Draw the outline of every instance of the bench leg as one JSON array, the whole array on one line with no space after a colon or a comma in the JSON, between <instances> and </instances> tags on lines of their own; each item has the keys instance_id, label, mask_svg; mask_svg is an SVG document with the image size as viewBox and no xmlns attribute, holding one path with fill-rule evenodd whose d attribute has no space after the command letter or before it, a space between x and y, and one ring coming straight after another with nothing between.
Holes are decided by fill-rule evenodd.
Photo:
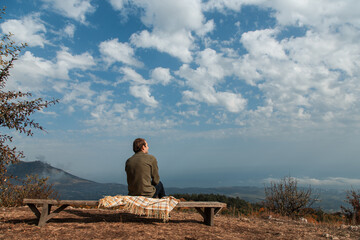
<instances>
[{"instance_id":1,"label":"bench leg","mask_svg":"<svg viewBox=\"0 0 360 240\"><path fill-rule=\"evenodd\" d=\"M27 204L29 207L34 213L39 221L38 222L38 226L40 226L40 227L45 225L47 221L54 217L57 214L70 205L63 204L65 205L62 205L52 212L51 211L52 204L46 204L46 203L42 205L42 208L41 213L38 209L35 204Z\"/></svg>"},{"instance_id":2,"label":"bench leg","mask_svg":"<svg viewBox=\"0 0 360 240\"><path fill-rule=\"evenodd\" d=\"M38 219L39 219L41 214L39 210L37 208L35 204L27 204L29 207L31 209Z\"/></svg>"},{"instance_id":3,"label":"bench leg","mask_svg":"<svg viewBox=\"0 0 360 240\"><path fill-rule=\"evenodd\" d=\"M43 204L42 209L41 215L38 223L38 226L44 226L49 219L49 215L51 210L51 205L49 204Z\"/></svg>"},{"instance_id":4,"label":"bench leg","mask_svg":"<svg viewBox=\"0 0 360 240\"><path fill-rule=\"evenodd\" d=\"M222 208L216 207L217 208L211 207L206 207L203 209L199 207L194 208L201 214L204 219L204 222L206 225L213 226L214 222L214 217L221 209Z\"/></svg>"}]
</instances>

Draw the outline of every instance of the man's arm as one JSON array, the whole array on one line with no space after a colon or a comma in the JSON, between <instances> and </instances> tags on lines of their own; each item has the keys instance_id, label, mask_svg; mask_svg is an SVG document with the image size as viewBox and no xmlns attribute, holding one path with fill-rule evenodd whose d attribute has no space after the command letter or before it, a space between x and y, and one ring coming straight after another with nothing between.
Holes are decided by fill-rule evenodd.
<instances>
[{"instance_id":1,"label":"man's arm","mask_svg":"<svg viewBox=\"0 0 360 240\"><path fill-rule=\"evenodd\" d=\"M151 168L152 170L151 174L152 180L152 185L156 186L160 181L160 179L158 171L158 167L156 158L154 156L153 161L153 163Z\"/></svg>"}]
</instances>

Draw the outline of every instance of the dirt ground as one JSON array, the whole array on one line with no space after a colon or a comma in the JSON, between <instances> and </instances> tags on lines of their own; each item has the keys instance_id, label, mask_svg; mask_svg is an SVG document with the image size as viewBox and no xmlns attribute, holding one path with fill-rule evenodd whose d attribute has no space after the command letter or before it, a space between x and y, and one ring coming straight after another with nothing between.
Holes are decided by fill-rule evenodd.
<instances>
[{"instance_id":1,"label":"dirt ground","mask_svg":"<svg viewBox=\"0 0 360 240\"><path fill-rule=\"evenodd\" d=\"M165 223L160 220L141 217L126 213L120 210L92 209L81 209L69 208L60 213L43 227L36 226L36 222L35 216L29 208L25 206L14 208L0 208L0 239L160 239L183 239L187 240L204 239L312 239L360 239L360 227L354 226L339 226L320 224L312 224L293 220L274 218L259 218L231 217L222 215L216 216L214 226L207 226L202 223L202 218L200 214L193 212L186 212L175 210L171 212L171 220Z\"/></svg>"}]
</instances>

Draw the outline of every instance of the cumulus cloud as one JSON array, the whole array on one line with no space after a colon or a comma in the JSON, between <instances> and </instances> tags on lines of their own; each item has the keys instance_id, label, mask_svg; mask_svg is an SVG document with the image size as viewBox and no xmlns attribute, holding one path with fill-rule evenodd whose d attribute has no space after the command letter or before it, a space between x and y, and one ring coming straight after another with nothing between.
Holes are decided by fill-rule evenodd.
<instances>
[{"instance_id":1,"label":"cumulus cloud","mask_svg":"<svg viewBox=\"0 0 360 240\"><path fill-rule=\"evenodd\" d=\"M152 107L157 107L158 105L158 103L153 96L151 96L150 90L149 86L145 85L133 85L135 86L130 86L130 94L137 98L138 98L145 104Z\"/></svg>"},{"instance_id":2,"label":"cumulus cloud","mask_svg":"<svg viewBox=\"0 0 360 240\"><path fill-rule=\"evenodd\" d=\"M3 33L7 34L10 33L15 34L11 37L17 42L26 43L32 47L36 46L45 47L43 46L49 42L45 38L46 28L44 24L41 20L39 14L31 14L33 15L26 16L19 20L15 19L11 19L4 22L0 24L0 27Z\"/></svg>"},{"instance_id":3,"label":"cumulus cloud","mask_svg":"<svg viewBox=\"0 0 360 240\"><path fill-rule=\"evenodd\" d=\"M131 95L135 97L140 99L143 103L151 107L158 107L158 101L152 95L151 97L150 86L153 85L160 84L165 85L169 84L172 78L171 74L169 69L160 67L150 70L151 79L145 79L138 73L133 69L129 67L121 67L119 72L124 75L116 82L119 84L125 82L129 82L130 86L129 90Z\"/></svg>"},{"instance_id":4,"label":"cumulus cloud","mask_svg":"<svg viewBox=\"0 0 360 240\"><path fill-rule=\"evenodd\" d=\"M230 71L220 72L225 69L222 65L213 71L221 75L235 76L258 90L263 100L262 104L257 105L256 109L248 111L245 118L239 117L239 123L254 126L265 118L273 128L277 124L284 125L284 119L293 126L319 126L323 123L341 124L341 121L353 122L359 112L359 88L355 80L360 74L359 68L360 62L359 55L360 51L357 41L359 37L360 18L355 9L359 8L359 3L354 1L332 1L324 0L314 3L307 1L275 1L253 0L238 1L234 0L215 1L211 0L203 3L203 11L220 11L225 14L234 11L241 12L243 5L254 5L264 9L270 9L277 22L272 28L245 32L241 34L240 42L247 52L237 58L235 56L226 58L234 68ZM289 26L301 27L305 34L294 36L282 33ZM209 54L206 60L212 60ZM204 62L199 66L205 66Z\"/></svg>"},{"instance_id":5,"label":"cumulus cloud","mask_svg":"<svg viewBox=\"0 0 360 240\"><path fill-rule=\"evenodd\" d=\"M199 53L196 59L198 66L196 69L192 69L189 65L185 64L177 71L178 75L186 80L186 85L193 90L185 90L183 93L183 98L185 102L190 104L194 101L207 103L209 105L219 106L224 108L230 112L236 113L244 110L247 104L247 100L243 98L241 94L232 92L230 90L220 91L216 91L214 87L218 87L225 82L226 77L233 75L233 59L226 58L212 49L206 49Z\"/></svg>"},{"instance_id":6,"label":"cumulus cloud","mask_svg":"<svg viewBox=\"0 0 360 240\"><path fill-rule=\"evenodd\" d=\"M45 4L48 8L49 7L60 14L69 18L71 18L75 20L85 24L86 22L86 15L95 12L95 7L91 4L91 0L42 0Z\"/></svg>"},{"instance_id":7,"label":"cumulus cloud","mask_svg":"<svg viewBox=\"0 0 360 240\"><path fill-rule=\"evenodd\" d=\"M132 84L149 84L151 83L147 80L146 80L138 73L133 69L129 67L122 67L119 72L123 74L123 76L118 82L118 83L125 82L129 82Z\"/></svg>"},{"instance_id":8,"label":"cumulus cloud","mask_svg":"<svg viewBox=\"0 0 360 240\"><path fill-rule=\"evenodd\" d=\"M110 3L112 7L116 10L121 10L124 8L124 4L125 5L130 1L126 0L109 0Z\"/></svg>"},{"instance_id":9,"label":"cumulus cloud","mask_svg":"<svg viewBox=\"0 0 360 240\"><path fill-rule=\"evenodd\" d=\"M167 85L171 81L172 77L170 73L170 69L168 68L157 67L151 71L151 77L153 82L155 83L159 83L163 85Z\"/></svg>"},{"instance_id":10,"label":"cumulus cloud","mask_svg":"<svg viewBox=\"0 0 360 240\"><path fill-rule=\"evenodd\" d=\"M251 31L244 33L241 37L241 41L244 46L247 50L251 50L251 55L255 57L262 57L266 56L280 60L286 59L286 55L282 46L275 38L277 35L277 29L266 29L264 30Z\"/></svg>"},{"instance_id":11,"label":"cumulus cloud","mask_svg":"<svg viewBox=\"0 0 360 240\"><path fill-rule=\"evenodd\" d=\"M144 8L144 14L141 21L150 28L152 28L152 31L144 30L140 33L136 33L131 36L131 42L138 47L147 48L154 48L161 52L164 52L178 58L183 62L189 62L192 60L191 51L194 47L193 44L194 38L192 34L193 33L203 36L214 29L214 25L213 21L206 22L201 9L201 0L187 0L183 1L169 0L158 0L152 1L136 0L132 2L139 7Z\"/></svg>"},{"instance_id":12,"label":"cumulus cloud","mask_svg":"<svg viewBox=\"0 0 360 240\"><path fill-rule=\"evenodd\" d=\"M212 11L216 10L222 12L223 12L226 10L240 11L242 6L245 5L251 5L251 4L255 5L260 4L264 2L264 0L245 0L241 1L235 0L210 0L208 1L203 3L202 7L204 11Z\"/></svg>"},{"instance_id":13,"label":"cumulus cloud","mask_svg":"<svg viewBox=\"0 0 360 240\"><path fill-rule=\"evenodd\" d=\"M323 0L314 2L308 1L300 1L293 0L289 1L264 1L264 5L271 8L276 9L275 16L278 22L283 25L307 25L312 26L320 30L331 26L335 26L340 24L349 23L359 25L360 23L360 18L357 12L360 7L360 3L355 0L343 0L339 1Z\"/></svg>"},{"instance_id":14,"label":"cumulus cloud","mask_svg":"<svg viewBox=\"0 0 360 240\"><path fill-rule=\"evenodd\" d=\"M95 94L95 93L91 88L91 83L89 82L82 82L78 83L71 83L68 88L68 92L65 93L63 99L62 97L62 101L65 103L69 103L74 102L74 105L79 105L83 107L87 107L88 105L92 105L94 104L92 100L91 99Z\"/></svg>"},{"instance_id":15,"label":"cumulus cloud","mask_svg":"<svg viewBox=\"0 0 360 240\"><path fill-rule=\"evenodd\" d=\"M18 60L16 64L16 68L11 70L10 81L7 82L6 88L10 90L15 90L17 89L23 91L31 91L35 92L43 90L46 86L46 78L56 78L56 64L48 60L38 57L34 56L30 51L26 51Z\"/></svg>"},{"instance_id":16,"label":"cumulus cloud","mask_svg":"<svg viewBox=\"0 0 360 240\"><path fill-rule=\"evenodd\" d=\"M60 76L65 79L68 79L68 71L72 69L77 69L86 70L90 68L95 65L95 62L92 56L87 52L84 53L79 55L72 55L72 54L68 52L68 49L64 49L62 50L57 52L57 63L59 75Z\"/></svg>"},{"instance_id":17,"label":"cumulus cloud","mask_svg":"<svg viewBox=\"0 0 360 240\"><path fill-rule=\"evenodd\" d=\"M263 100L254 110L248 110L246 115L248 120L239 122L251 125L251 121L256 122L255 118L263 119L266 115L279 123L277 119L285 118L292 122L301 121L306 122L338 121L342 118L351 121L351 117L346 117L360 111L354 109L358 102L359 89L354 81L359 74L359 56L360 50L356 39L360 38L358 29L359 23L359 17L354 14L349 4L344 2L320 1L319 6L325 7L313 7L310 2L278 1L258 1L254 0L242 1L213 1L209 0L202 5L204 11L212 11L219 10L226 14L227 10L240 11L243 5L256 5L274 10L273 16L278 20L277 24L272 28L243 32L239 41L248 53L239 56L232 54L226 57L219 53L209 48L197 53L195 61L198 65L195 70L184 64L177 73L181 77L187 80L186 85L192 89L184 91L184 100L190 103L199 101L214 105L223 106L230 111L239 112L242 108L232 108L221 101L217 93L222 91L216 90L225 82L227 77L236 77L239 81L243 81L258 91ZM307 30L303 36L286 36L281 32L289 25L302 26ZM348 12L350 13L348 17L340 18ZM335 11L337 3L341 11ZM222 92L232 93L228 89ZM231 95L225 94L227 98Z\"/></svg>"},{"instance_id":18,"label":"cumulus cloud","mask_svg":"<svg viewBox=\"0 0 360 240\"><path fill-rule=\"evenodd\" d=\"M179 31L174 33L170 33L162 31L156 31L150 32L146 30L139 33L134 33L131 37L131 43L138 47L145 48L154 48L161 52L164 52L178 58L183 62L192 62L192 53L191 53L193 38L190 33L184 30Z\"/></svg>"},{"instance_id":19,"label":"cumulus cloud","mask_svg":"<svg viewBox=\"0 0 360 240\"><path fill-rule=\"evenodd\" d=\"M355 0L342 0L338 1L326 0L321 0L314 2L310 1L284 0L271 1L261 0L246 0L242 1L234 0L211 0L203 3L203 7L204 11L212 11L217 10L225 13L229 10L234 11L241 11L241 8L245 5L254 5L263 8L267 8L275 10L273 14L279 24L286 26L286 25L305 26L310 26L322 31L326 29L344 24L353 24L358 27L360 23L360 18L357 10L360 8L360 3Z\"/></svg>"},{"instance_id":20,"label":"cumulus cloud","mask_svg":"<svg viewBox=\"0 0 360 240\"><path fill-rule=\"evenodd\" d=\"M99 47L100 53L101 53L104 60L106 62L110 65L116 62L120 62L131 66L135 66L139 67L143 65L141 62L136 59L134 55L135 55L134 49L127 43L125 43L119 42L117 38L114 39L105 41L100 43Z\"/></svg>"},{"instance_id":21,"label":"cumulus cloud","mask_svg":"<svg viewBox=\"0 0 360 240\"><path fill-rule=\"evenodd\" d=\"M196 92L192 91L184 91L183 94L185 102L189 102L189 100L195 100L200 102L204 102L210 105L221 106L223 107L230 112L236 113L241 111L244 110L245 106L246 106L247 100L242 97L241 94L237 94L229 92L215 92L211 87L210 89Z\"/></svg>"},{"instance_id":22,"label":"cumulus cloud","mask_svg":"<svg viewBox=\"0 0 360 240\"><path fill-rule=\"evenodd\" d=\"M75 29L76 29L75 25L71 24L68 24L64 29L64 33L65 33L67 37L72 38L74 37Z\"/></svg>"},{"instance_id":23,"label":"cumulus cloud","mask_svg":"<svg viewBox=\"0 0 360 240\"><path fill-rule=\"evenodd\" d=\"M29 91L34 92L42 91L52 87L56 88L58 90L62 89L65 85L61 85L60 83L56 83L55 79L69 80L69 72L78 69L84 71L95 65L93 57L88 52L78 55L73 55L67 51L69 49L63 49L57 52L56 60L52 61L36 56L28 50L20 57L16 63L16 67L11 71L10 80L7 84L7 88L13 90Z\"/></svg>"},{"instance_id":24,"label":"cumulus cloud","mask_svg":"<svg viewBox=\"0 0 360 240\"><path fill-rule=\"evenodd\" d=\"M266 98L272 102L273 106L277 113L290 118L309 119L313 121L317 121L324 118L328 111L342 111L344 117L347 110L348 112L358 99L356 96L358 91L354 84L352 77L343 78L342 72L346 72L350 76L359 73L357 66L360 59L352 54L355 52L360 52L358 47L348 43L349 37L345 40L336 34L325 35L321 33L309 30L306 35L302 37L283 39L277 39L276 29L272 30L261 30L244 33L241 38L241 42L249 53L240 58L237 64L238 69L234 74L246 78L248 73L255 73L256 79L249 77L252 83L256 85L262 92ZM344 64L347 60L345 59L352 59L352 64ZM261 47L266 45L266 49ZM353 48L350 52L348 48Z\"/></svg>"}]
</instances>

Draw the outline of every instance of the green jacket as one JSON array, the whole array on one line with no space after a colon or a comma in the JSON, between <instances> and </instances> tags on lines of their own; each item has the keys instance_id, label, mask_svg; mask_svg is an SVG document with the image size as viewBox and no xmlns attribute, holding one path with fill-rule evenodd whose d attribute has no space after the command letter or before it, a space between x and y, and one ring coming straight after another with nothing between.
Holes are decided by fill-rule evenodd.
<instances>
[{"instance_id":1,"label":"green jacket","mask_svg":"<svg viewBox=\"0 0 360 240\"><path fill-rule=\"evenodd\" d=\"M160 179L158 171L157 161L155 157L149 154L146 154L141 151L136 153L126 161L125 172L126 170L127 175L128 191L130 196L141 196L152 197L155 193L155 186L159 183Z\"/></svg>"}]
</instances>

